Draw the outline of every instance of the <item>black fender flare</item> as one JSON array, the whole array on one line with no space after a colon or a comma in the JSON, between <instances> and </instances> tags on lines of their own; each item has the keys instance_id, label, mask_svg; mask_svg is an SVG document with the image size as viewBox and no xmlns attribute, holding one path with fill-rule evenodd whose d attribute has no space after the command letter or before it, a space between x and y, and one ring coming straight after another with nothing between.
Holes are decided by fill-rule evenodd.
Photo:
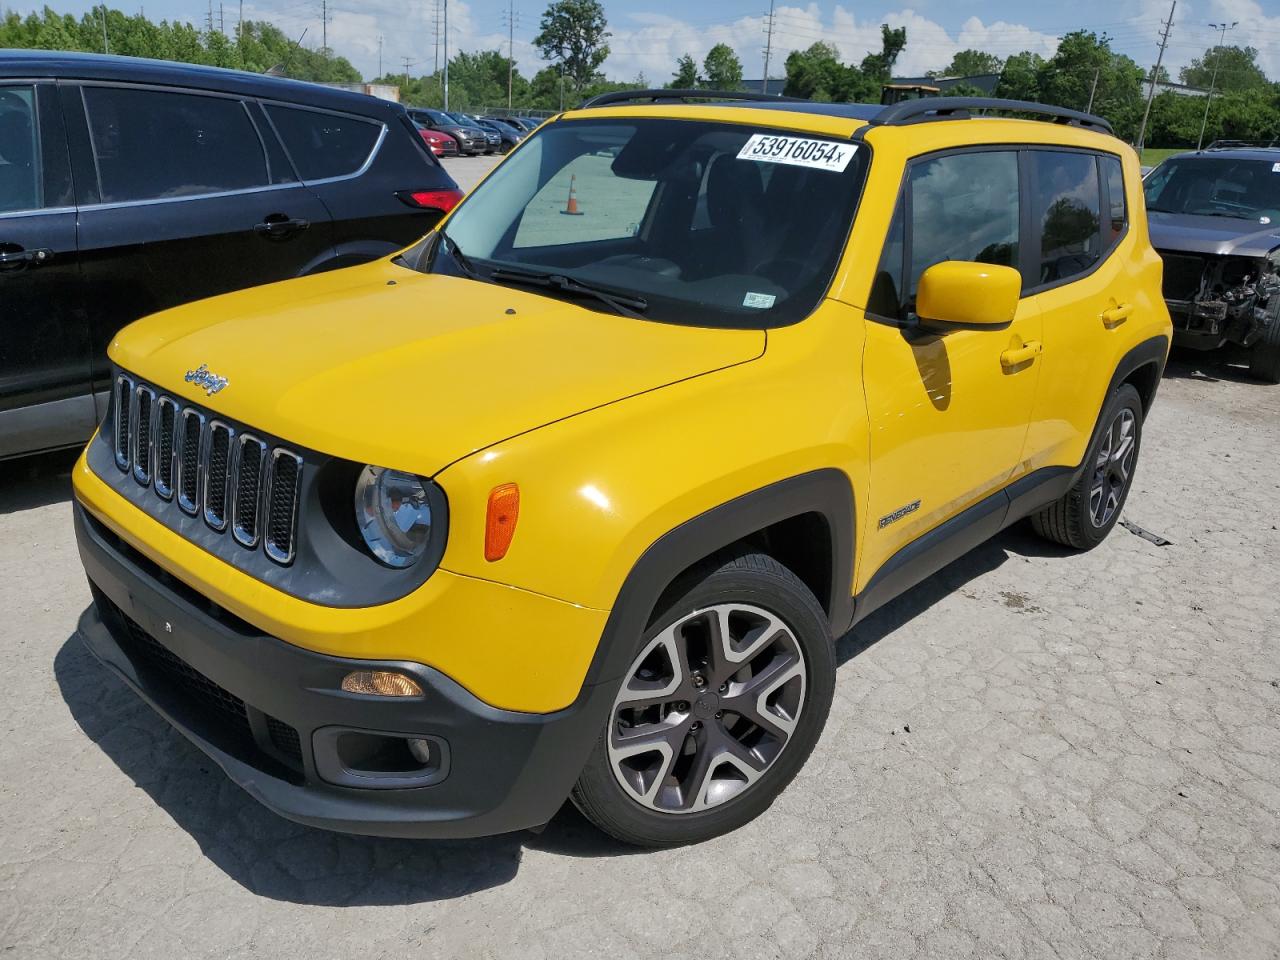
<instances>
[{"instance_id":1,"label":"black fender flare","mask_svg":"<svg viewBox=\"0 0 1280 960\"><path fill-rule=\"evenodd\" d=\"M666 533L646 549L627 576L617 596L586 677L584 687L615 681L627 669L637 639L641 636L664 591L680 573L701 560L776 523L806 514L818 514L828 526L831 572L829 594L817 598L827 611L834 637L843 633L852 618L852 583L855 541L855 505L851 482L845 473L835 468L825 468L785 479L742 495L690 519Z\"/></svg>"},{"instance_id":2,"label":"black fender flare","mask_svg":"<svg viewBox=\"0 0 1280 960\"><path fill-rule=\"evenodd\" d=\"M1144 398L1144 412L1148 412L1153 401L1164 372L1170 347L1170 339L1162 334L1141 342L1125 353L1118 362L1098 411L1099 418L1107 400L1119 385L1135 372L1145 366L1155 366L1155 375L1150 395Z\"/></svg>"}]
</instances>

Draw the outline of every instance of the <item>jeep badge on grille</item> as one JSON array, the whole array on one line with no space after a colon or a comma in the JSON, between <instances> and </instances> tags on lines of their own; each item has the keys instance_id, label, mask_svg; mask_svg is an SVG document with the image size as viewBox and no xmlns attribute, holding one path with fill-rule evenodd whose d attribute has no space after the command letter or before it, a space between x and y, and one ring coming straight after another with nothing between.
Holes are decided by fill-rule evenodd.
<instances>
[{"instance_id":1,"label":"jeep badge on grille","mask_svg":"<svg viewBox=\"0 0 1280 960\"><path fill-rule=\"evenodd\" d=\"M188 370L185 375L185 380L198 386L205 388L207 396L212 396L220 391L228 385L227 378L219 376L208 370L207 365L202 363L199 367L193 370Z\"/></svg>"}]
</instances>

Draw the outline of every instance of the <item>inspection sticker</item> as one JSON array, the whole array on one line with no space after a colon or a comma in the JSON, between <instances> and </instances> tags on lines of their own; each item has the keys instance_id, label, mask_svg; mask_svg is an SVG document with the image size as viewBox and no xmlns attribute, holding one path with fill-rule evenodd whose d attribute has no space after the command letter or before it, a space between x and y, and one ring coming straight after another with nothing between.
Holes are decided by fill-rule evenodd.
<instances>
[{"instance_id":1,"label":"inspection sticker","mask_svg":"<svg viewBox=\"0 0 1280 960\"><path fill-rule=\"evenodd\" d=\"M1272 169L1272 173L1280 173L1280 163L1274 163Z\"/></svg>"},{"instance_id":2,"label":"inspection sticker","mask_svg":"<svg viewBox=\"0 0 1280 960\"><path fill-rule=\"evenodd\" d=\"M755 134L750 137L737 155L738 159L785 164L837 172L844 171L857 149L854 145L823 140L763 134Z\"/></svg>"}]
</instances>

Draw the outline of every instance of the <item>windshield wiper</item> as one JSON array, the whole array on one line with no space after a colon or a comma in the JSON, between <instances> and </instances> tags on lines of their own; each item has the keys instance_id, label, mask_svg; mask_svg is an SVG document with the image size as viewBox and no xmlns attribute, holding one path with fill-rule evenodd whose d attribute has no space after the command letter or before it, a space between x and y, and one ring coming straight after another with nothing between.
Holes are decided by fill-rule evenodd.
<instances>
[{"instance_id":1,"label":"windshield wiper","mask_svg":"<svg viewBox=\"0 0 1280 960\"><path fill-rule=\"evenodd\" d=\"M481 280L481 276L470 259L461 249L455 240L442 230L440 236L442 243L448 243L448 251L455 262L463 271L465 275L472 279Z\"/></svg>"},{"instance_id":2,"label":"windshield wiper","mask_svg":"<svg viewBox=\"0 0 1280 960\"><path fill-rule=\"evenodd\" d=\"M490 273L489 279L494 282L506 282L550 288L566 294L590 297L605 304L621 315L639 319L648 306L647 300L637 296L610 291L561 274L526 272L497 268Z\"/></svg>"}]
</instances>

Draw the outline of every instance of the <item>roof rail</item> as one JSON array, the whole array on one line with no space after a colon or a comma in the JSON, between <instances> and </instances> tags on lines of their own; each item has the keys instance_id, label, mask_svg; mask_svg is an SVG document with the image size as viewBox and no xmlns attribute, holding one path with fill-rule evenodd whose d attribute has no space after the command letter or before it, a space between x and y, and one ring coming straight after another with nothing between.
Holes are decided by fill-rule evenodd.
<instances>
[{"instance_id":1,"label":"roof rail","mask_svg":"<svg viewBox=\"0 0 1280 960\"><path fill-rule=\"evenodd\" d=\"M594 108L625 103L645 101L653 103L683 101L692 99L718 101L808 102L802 99L749 91L726 91L695 89L642 89L638 90L607 92L591 98L582 103L578 109Z\"/></svg>"},{"instance_id":2,"label":"roof rail","mask_svg":"<svg viewBox=\"0 0 1280 960\"><path fill-rule=\"evenodd\" d=\"M980 97L932 97L902 101L884 108L870 123L874 125L900 125L946 119L968 119L974 111L992 111L1024 113L1053 118L1054 122L1072 124L1113 134L1113 129L1108 121L1100 117L1067 108L1033 102Z\"/></svg>"},{"instance_id":3,"label":"roof rail","mask_svg":"<svg viewBox=\"0 0 1280 960\"><path fill-rule=\"evenodd\" d=\"M1207 145L1203 150L1237 149L1244 148L1260 148L1264 149L1280 147L1280 138L1264 139L1255 140L1229 139L1216 140Z\"/></svg>"}]
</instances>

